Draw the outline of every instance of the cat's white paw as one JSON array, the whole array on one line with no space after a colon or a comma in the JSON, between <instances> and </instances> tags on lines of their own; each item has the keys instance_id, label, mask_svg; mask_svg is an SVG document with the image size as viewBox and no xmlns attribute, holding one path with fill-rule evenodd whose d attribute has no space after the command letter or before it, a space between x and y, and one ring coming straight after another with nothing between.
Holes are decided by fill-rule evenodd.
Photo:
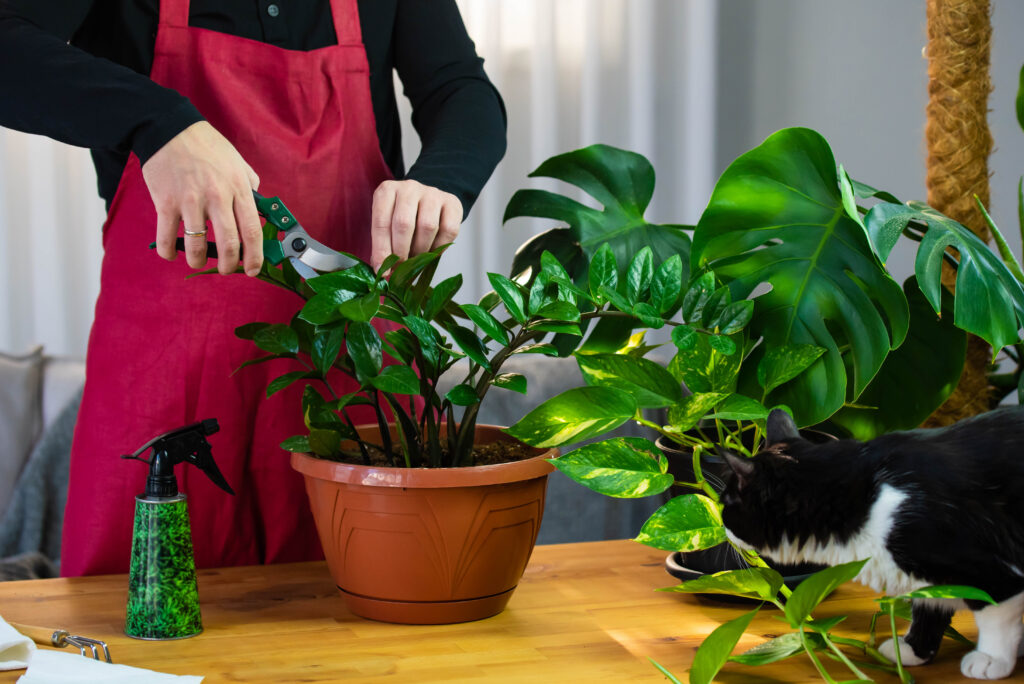
<instances>
[{"instance_id":1,"label":"cat's white paw","mask_svg":"<svg viewBox=\"0 0 1024 684\"><path fill-rule=\"evenodd\" d=\"M912 647L906 643L903 637L899 637L898 641L900 650L900 657L901 663L905 666L914 666L923 664L925 660L917 656L913 651ZM881 644L878 648L879 652L890 661L896 663L894 640L890 639Z\"/></svg>"},{"instance_id":2,"label":"cat's white paw","mask_svg":"<svg viewBox=\"0 0 1024 684\"><path fill-rule=\"evenodd\" d=\"M1015 667L1015 661L995 657L977 650L967 653L961 661L961 673L968 677L978 679L1000 679L1009 676Z\"/></svg>"}]
</instances>

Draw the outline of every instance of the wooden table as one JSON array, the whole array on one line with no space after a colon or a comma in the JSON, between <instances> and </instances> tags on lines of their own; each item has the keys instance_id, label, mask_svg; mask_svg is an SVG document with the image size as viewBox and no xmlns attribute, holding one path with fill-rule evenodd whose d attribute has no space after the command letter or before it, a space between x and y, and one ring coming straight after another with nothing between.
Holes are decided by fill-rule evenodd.
<instances>
[{"instance_id":1,"label":"wooden table","mask_svg":"<svg viewBox=\"0 0 1024 684\"><path fill-rule=\"evenodd\" d=\"M200 571L199 583L205 632L195 638L169 642L142 642L123 636L127 578L123 575L0 583L0 615L10 621L66 628L108 642L114 661L173 673L206 675L205 682L429 682L483 681L494 682L665 682L646 658L653 657L685 682L696 649L706 634L746 609L707 602L691 596L653 591L675 583L663 570L664 553L627 540L537 547L522 582L502 615L474 623L438 626L410 626L379 623L357 618L346 610L323 562ZM821 681L805 656L760 669L728 664L716 681L729 684ZM873 608L872 594L856 585L842 587L819 611L818 617L847 613L847 634L863 637ZM961 681L958 663L966 648L947 640L935 664L913 670L920 684ZM776 611L763 611L739 645L745 649L786 628L771 617ZM957 627L973 638L973 621L967 613L959 617ZM14 682L23 671L0 673L0 683ZM878 682L899 681L880 672ZM1024 673L1003 681L1024 682Z\"/></svg>"}]
</instances>

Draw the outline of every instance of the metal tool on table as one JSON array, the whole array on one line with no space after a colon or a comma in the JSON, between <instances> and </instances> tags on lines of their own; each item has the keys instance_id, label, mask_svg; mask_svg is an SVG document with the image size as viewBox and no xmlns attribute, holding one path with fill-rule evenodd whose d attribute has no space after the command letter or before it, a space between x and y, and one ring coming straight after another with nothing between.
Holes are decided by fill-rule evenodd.
<instances>
[{"instance_id":1,"label":"metal tool on table","mask_svg":"<svg viewBox=\"0 0 1024 684\"><path fill-rule=\"evenodd\" d=\"M257 211L281 234L280 239L264 239L263 244L264 258L275 266L287 258L300 276L307 280L319 275L318 271L322 273L338 271L354 266L359 262L352 256L335 250L312 238L278 197L264 197L253 190ZM217 259L217 248L215 243L207 242L207 257ZM176 238L176 248L179 252L185 250L185 238Z\"/></svg>"},{"instance_id":2,"label":"metal tool on table","mask_svg":"<svg viewBox=\"0 0 1024 684\"><path fill-rule=\"evenodd\" d=\"M40 645L62 648L70 645L79 649L82 655L100 660L100 651L107 663L113 663L106 642L78 635L74 635L63 629L52 629L16 623L9 623L14 629Z\"/></svg>"}]
</instances>

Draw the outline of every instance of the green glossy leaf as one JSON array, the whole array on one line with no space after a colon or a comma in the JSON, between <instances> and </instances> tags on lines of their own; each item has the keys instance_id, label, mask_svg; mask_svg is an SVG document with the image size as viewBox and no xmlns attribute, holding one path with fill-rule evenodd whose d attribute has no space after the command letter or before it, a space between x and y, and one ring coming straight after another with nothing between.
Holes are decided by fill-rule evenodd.
<instances>
[{"instance_id":1,"label":"green glossy leaf","mask_svg":"<svg viewBox=\"0 0 1024 684\"><path fill-rule=\"evenodd\" d=\"M383 364L382 343L378 334L371 324L364 322L352 322L348 326L345 342L348 353L353 362L357 377L361 383L365 383L380 373Z\"/></svg>"},{"instance_id":2,"label":"green glossy leaf","mask_svg":"<svg viewBox=\"0 0 1024 684\"><path fill-rule=\"evenodd\" d=\"M541 318L551 319L556 321L573 322L578 322L580 319L580 313L577 307L567 302L561 301L556 301L546 305L537 311L536 315Z\"/></svg>"},{"instance_id":3,"label":"green glossy leaf","mask_svg":"<svg viewBox=\"0 0 1024 684\"><path fill-rule=\"evenodd\" d=\"M680 432L685 432L696 426L700 420L706 416L719 402L729 395L725 393L706 392L688 395L675 405L670 407L668 411L668 421L673 430Z\"/></svg>"},{"instance_id":4,"label":"green glossy leaf","mask_svg":"<svg viewBox=\"0 0 1024 684\"><path fill-rule=\"evenodd\" d=\"M628 437L612 439L583 446L550 462L564 474L575 481L599 493L618 498L638 498L658 494L668 489L674 482L673 476L667 472L667 461L659 449L649 439Z\"/></svg>"},{"instance_id":5,"label":"green glossy leaf","mask_svg":"<svg viewBox=\"0 0 1024 684\"><path fill-rule=\"evenodd\" d=\"M463 282L462 274L457 274L438 283L433 289L423 308L423 318L429 320L433 320L458 291L461 287Z\"/></svg>"},{"instance_id":6,"label":"green glossy leaf","mask_svg":"<svg viewBox=\"0 0 1024 684\"><path fill-rule=\"evenodd\" d=\"M495 377L492 383L494 386L513 391L523 394L527 394L527 378L521 374L515 373L501 373Z\"/></svg>"},{"instance_id":7,"label":"green glossy leaf","mask_svg":"<svg viewBox=\"0 0 1024 684\"><path fill-rule=\"evenodd\" d=\"M996 243L1000 256L1004 264L1019 282L1024 283L1024 271L1002 233L977 195L974 195L975 203L990 229L993 238Z\"/></svg>"},{"instance_id":8,"label":"green glossy leaf","mask_svg":"<svg viewBox=\"0 0 1024 684\"><path fill-rule=\"evenodd\" d=\"M679 350L669 365L669 370L674 376L682 381L691 392L719 392L730 393L735 391L742 358L741 354L724 355L713 350L710 340L710 336L698 333L695 345L691 349Z\"/></svg>"},{"instance_id":9,"label":"green glossy leaf","mask_svg":"<svg viewBox=\"0 0 1024 684\"><path fill-rule=\"evenodd\" d=\"M880 190L866 184L859 182L854 179L851 179L852 188L856 197L866 199L875 198L885 202L889 202L897 204L903 203L888 191Z\"/></svg>"},{"instance_id":10,"label":"green glossy leaf","mask_svg":"<svg viewBox=\"0 0 1024 684\"><path fill-rule=\"evenodd\" d=\"M515 350L512 354L534 353L548 356L557 357L560 355L558 349L553 345L549 343L538 343L536 344L526 345Z\"/></svg>"},{"instance_id":11,"label":"green glossy leaf","mask_svg":"<svg viewBox=\"0 0 1024 684\"><path fill-rule=\"evenodd\" d=\"M344 330L340 328L335 328L315 334L312 341L311 356L315 368L322 374L326 374L336 360L341 348L344 338Z\"/></svg>"},{"instance_id":12,"label":"green glossy leaf","mask_svg":"<svg viewBox=\"0 0 1024 684\"><path fill-rule=\"evenodd\" d=\"M984 243L967 228L920 202L911 202L906 205L881 204L874 206L865 219L873 235L892 226L901 231L911 221L925 224L927 229L918 249L915 265L915 273L922 292L936 314L941 310L941 272L945 250L953 246L959 253L954 306L954 321L957 326L986 340L996 351L1018 340L1018 329L1024 322L1024 289L1006 266Z\"/></svg>"},{"instance_id":13,"label":"green glossy leaf","mask_svg":"<svg viewBox=\"0 0 1024 684\"><path fill-rule=\"evenodd\" d=\"M473 322L486 334L492 339L497 341L503 345L507 345L510 341L508 333L499 321L482 307L474 304L465 304L459 306Z\"/></svg>"},{"instance_id":14,"label":"green glossy leaf","mask_svg":"<svg viewBox=\"0 0 1024 684\"><path fill-rule=\"evenodd\" d=\"M690 326L684 325L674 327L671 333L671 339L678 349L682 351L686 351L694 349L698 342L698 332Z\"/></svg>"},{"instance_id":15,"label":"green glossy leaf","mask_svg":"<svg viewBox=\"0 0 1024 684\"><path fill-rule=\"evenodd\" d=\"M304 306L298 317L314 325L324 325L341 320L342 316L339 310L340 305L358 296L357 293L347 290L341 290L329 289L312 297Z\"/></svg>"},{"instance_id":16,"label":"green glossy leaf","mask_svg":"<svg viewBox=\"0 0 1024 684\"><path fill-rule=\"evenodd\" d=\"M749 300L741 300L743 301L734 302L725 307L721 314L712 323L713 327L718 329L721 335L731 335L736 333L743 329L753 317L754 307L754 302Z\"/></svg>"},{"instance_id":17,"label":"green glossy leaf","mask_svg":"<svg viewBox=\"0 0 1024 684\"><path fill-rule=\"evenodd\" d=\"M631 394L640 408L659 408L673 405L681 399L681 385L666 369L654 362L647 359L620 354L587 354L575 356L585 381L590 385L613 387Z\"/></svg>"},{"instance_id":18,"label":"green glossy leaf","mask_svg":"<svg viewBox=\"0 0 1024 684\"><path fill-rule=\"evenodd\" d=\"M470 406L479 403L480 400L473 386L465 384L460 384L455 386L446 393L445 397L453 404L460 406Z\"/></svg>"},{"instance_id":19,"label":"green glossy leaf","mask_svg":"<svg viewBox=\"0 0 1024 684\"><path fill-rule=\"evenodd\" d=\"M696 579L684 582L677 586L660 590L662 591L684 593L704 593L732 595L764 600L772 600L776 598L784 582L783 578L775 569L752 567L743 569L726 571L705 575Z\"/></svg>"},{"instance_id":20,"label":"green glossy leaf","mask_svg":"<svg viewBox=\"0 0 1024 684\"><path fill-rule=\"evenodd\" d=\"M709 272L704 274L692 284L683 296L681 313L685 322L694 325L700 325L704 309L712 295L716 290L716 283L714 274Z\"/></svg>"},{"instance_id":21,"label":"green glossy leaf","mask_svg":"<svg viewBox=\"0 0 1024 684\"><path fill-rule=\"evenodd\" d=\"M566 391L544 402L511 427L506 432L527 444L538 447L559 446L601 435L620 426L635 415L638 407L633 396L624 391L606 387L580 387Z\"/></svg>"},{"instance_id":22,"label":"green glossy leaf","mask_svg":"<svg viewBox=\"0 0 1024 684\"><path fill-rule=\"evenodd\" d=\"M803 652L803 643L799 632L791 632L762 643L738 655L730 657L728 661L750 666L758 666L780 661Z\"/></svg>"},{"instance_id":23,"label":"green glossy leaf","mask_svg":"<svg viewBox=\"0 0 1024 684\"><path fill-rule=\"evenodd\" d=\"M281 324L274 324L256 331L253 335L253 342L262 350L272 354L296 354L299 350L297 333L287 325Z\"/></svg>"},{"instance_id":24,"label":"green glossy leaf","mask_svg":"<svg viewBox=\"0 0 1024 684\"><path fill-rule=\"evenodd\" d=\"M308 378L309 374L305 371L293 371L277 377L269 383L265 393L268 398L273 395L289 386L299 379Z\"/></svg>"},{"instance_id":25,"label":"green glossy leaf","mask_svg":"<svg viewBox=\"0 0 1024 684\"><path fill-rule=\"evenodd\" d=\"M764 143L737 159L720 178L694 235L692 263L695 268L711 268L717 277L729 284L735 300L746 299L762 281L771 285L772 290L758 297L754 318L746 329L753 339L761 335L769 348L793 344L812 344L828 350L804 373L772 393L771 402L791 405L802 424L818 423L831 415L850 398L858 396L874 377L890 350L900 346L908 329L908 307L899 285L884 272L861 226L847 215L842 202L834 157L825 139L810 129L792 128L773 133Z\"/></svg>"},{"instance_id":26,"label":"green glossy leaf","mask_svg":"<svg viewBox=\"0 0 1024 684\"><path fill-rule=\"evenodd\" d=\"M832 630L837 625L845 620L846 616L839 615L826 618L815 618L812 622L805 623L805 627L814 631L820 634L826 634Z\"/></svg>"},{"instance_id":27,"label":"green glossy leaf","mask_svg":"<svg viewBox=\"0 0 1024 684\"><path fill-rule=\"evenodd\" d=\"M713 292L709 297L703 308L701 315L701 323L705 329L712 329L715 321L723 314L725 310L732 302L732 296L727 286L722 286Z\"/></svg>"},{"instance_id":28,"label":"green glossy leaf","mask_svg":"<svg viewBox=\"0 0 1024 684\"><path fill-rule=\"evenodd\" d=\"M1024 68L1022 66L1019 77L1019 84L1015 102L1016 115L1019 126L1024 130Z\"/></svg>"},{"instance_id":29,"label":"green glossy leaf","mask_svg":"<svg viewBox=\"0 0 1024 684\"><path fill-rule=\"evenodd\" d=\"M674 551L692 551L710 548L727 540L718 505L707 497L699 494L688 494L670 499L667 503L653 513L643 526L635 541L663 550Z\"/></svg>"},{"instance_id":30,"label":"green glossy leaf","mask_svg":"<svg viewBox=\"0 0 1024 684\"><path fill-rule=\"evenodd\" d=\"M665 321L654 306L645 302L640 302L632 308L633 315L644 325L653 329L659 329L665 325Z\"/></svg>"},{"instance_id":31,"label":"green glossy leaf","mask_svg":"<svg viewBox=\"0 0 1024 684\"><path fill-rule=\"evenodd\" d=\"M609 302L612 306L620 311L628 313L631 312L633 305L627 298L616 291L603 286L599 291L599 295L606 301Z\"/></svg>"},{"instance_id":32,"label":"green glossy leaf","mask_svg":"<svg viewBox=\"0 0 1024 684\"><path fill-rule=\"evenodd\" d=\"M445 245L417 255L401 262L392 269L390 280L390 287L394 290L400 292L407 288L422 271L438 260L443 252L450 245Z\"/></svg>"},{"instance_id":33,"label":"green glossy leaf","mask_svg":"<svg viewBox=\"0 0 1024 684\"><path fill-rule=\"evenodd\" d=\"M978 588L958 585L937 585L915 590L896 598L907 599L926 598L949 599L960 599L979 600L991 604L996 603L988 593Z\"/></svg>"},{"instance_id":34,"label":"green glossy leaf","mask_svg":"<svg viewBox=\"0 0 1024 684\"><path fill-rule=\"evenodd\" d=\"M683 282L683 269L681 256L676 254L662 262L655 273L651 283L650 298L650 303L662 316L670 311L679 303Z\"/></svg>"},{"instance_id":35,"label":"green glossy leaf","mask_svg":"<svg viewBox=\"0 0 1024 684\"><path fill-rule=\"evenodd\" d=\"M842 164L840 164L837 172L840 188L841 198L842 204L848 218L857 223L865 233L865 237L869 237L863 220L858 210L851 181ZM873 248L870 238L867 243Z\"/></svg>"},{"instance_id":36,"label":"green glossy leaf","mask_svg":"<svg viewBox=\"0 0 1024 684\"><path fill-rule=\"evenodd\" d=\"M317 294L340 290L350 293L349 298L368 293L374 290L376 279L369 267L361 263L353 267L339 271L320 275L307 281L307 285Z\"/></svg>"},{"instance_id":37,"label":"green glossy leaf","mask_svg":"<svg viewBox=\"0 0 1024 684\"><path fill-rule=\"evenodd\" d=\"M419 379L414 370L408 366L398 365L385 366L378 375L370 379L370 383L379 390L392 394L411 395L420 395L420 384Z\"/></svg>"},{"instance_id":38,"label":"green glossy leaf","mask_svg":"<svg viewBox=\"0 0 1024 684\"><path fill-rule=\"evenodd\" d=\"M709 344L714 351L726 356L730 356L736 353L737 349L735 342L729 337L721 335L711 335L707 338Z\"/></svg>"},{"instance_id":39,"label":"green glossy leaf","mask_svg":"<svg viewBox=\"0 0 1024 684\"><path fill-rule=\"evenodd\" d=\"M785 615L791 627L796 628L800 627L823 600L841 585L855 578L867 561L861 560L830 567L815 573L801 582L794 590L785 607Z\"/></svg>"},{"instance_id":40,"label":"green glossy leaf","mask_svg":"<svg viewBox=\"0 0 1024 684\"><path fill-rule=\"evenodd\" d=\"M300 453L310 453L311 450L308 437L304 435L299 435L290 437L282 442L281 441L280 447L286 451Z\"/></svg>"},{"instance_id":41,"label":"green glossy leaf","mask_svg":"<svg viewBox=\"0 0 1024 684\"><path fill-rule=\"evenodd\" d=\"M560 263L564 265L574 278L578 278L586 274L587 266L587 258L574 236L572 229L560 227L551 229L530 238L518 248L513 258L509 275L516 276L528 269L539 269L543 252L551 252Z\"/></svg>"},{"instance_id":42,"label":"green glossy leaf","mask_svg":"<svg viewBox=\"0 0 1024 684\"><path fill-rule=\"evenodd\" d=\"M239 339L248 340L253 340L255 334L261 330L270 327L271 323L259 322L253 322L235 328L234 333Z\"/></svg>"},{"instance_id":43,"label":"green glossy leaf","mask_svg":"<svg viewBox=\"0 0 1024 684\"><path fill-rule=\"evenodd\" d=\"M418 342L415 337L409 330L403 329L387 331L384 336L387 343L392 347L386 351L403 363L408 364L412 363L415 359L415 350L419 347Z\"/></svg>"},{"instance_id":44,"label":"green glossy leaf","mask_svg":"<svg viewBox=\"0 0 1024 684\"><path fill-rule=\"evenodd\" d=\"M709 417L725 420L748 421L762 421L767 419L769 411L762 403L752 398L739 394L731 394L716 406L714 413Z\"/></svg>"},{"instance_id":45,"label":"green glossy leaf","mask_svg":"<svg viewBox=\"0 0 1024 684\"><path fill-rule=\"evenodd\" d=\"M965 333L953 324L952 297L946 290L943 299L943 317L936 316L912 277L903 284L912 314L910 331L903 344L888 357L876 377L857 401L857 405L844 407L829 420L845 428L855 439L868 440L889 432L916 428L944 402L958 384L964 367L967 342Z\"/></svg>"},{"instance_id":46,"label":"green glossy leaf","mask_svg":"<svg viewBox=\"0 0 1024 684\"><path fill-rule=\"evenodd\" d=\"M708 635L697 650L690 672L690 684L710 684L728 659L739 640L760 608L760 606L752 611L719 626Z\"/></svg>"},{"instance_id":47,"label":"green glossy leaf","mask_svg":"<svg viewBox=\"0 0 1024 684\"><path fill-rule=\"evenodd\" d=\"M518 286L508 278L499 274L491 273L487 273L488 279L495 291L501 299L509 313L515 320L522 324L526 322L527 318L525 311L523 296Z\"/></svg>"},{"instance_id":48,"label":"green glossy leaf","mask_svg":"<svg viewBox=\"0 0 1024 684\"><path fill-rule=\"evenodd\" d=\"M337 432L333 430L317 429L311 429L308 439L310 450L315 454L322 457L331 457L338 453L340 449L341 435Z\"/></svg>"},{"instance_id":49,"label":"green glossy leaf","mask_svg":"<svg viewBox=\"0 0 1024 684\"><path fill-rule=\"evenodd\" d=\"M446 327L446 331L451 335L454 342L470 359L484 368L489 370L490 366L485 345L473 331L456 324L451 324Z\"/></svg>"},{"instance_id":50,"label":"green glossy leaf","mask_svg":"<svg viewBox=\"0 0 1024 684\"><path fill-rule=\"evenodd\" d=\"M589 268L589 288L592 295L598 298L602 287L612 290L616 289L618 281L618 270L614 253L607 244L603 244L596 252L591 260Z\"/></svg>"},{"instance_id":51,"label":"green glossy leaf","mask_svg":"<svg viewBox=\"0 0 1024 684\"><path fill-rule=\"evenodd\" d=\"M626 281L626 296L633 305L647 294L654 276L653 254L650 247L646 246L634 255L627 268Z\"/></svg>"},{"instance_id":52,"label":"green glossy leaf","mask_svg":"<svg viewBox=\"0 0 1024 684\"><path fill-rule=\"evenodd\" d=\"M769 349L759 363L757 369L757 380L766 393L771 391L792 379L808 368L823 354L828 350L824 348L808 344L791 344Z\"/></svg>"},{"instance_id":53,"label":"green glossy leaf","mask_svg":"<svg viewBox=\"0 0 1024 684\"><path fill-rule=\"evenodd\" d=\"M418 342L421 352L428 363L435 366L438 363L441 346L440 336L435 328L427 321L419 317L410 315L405 317L403 321Z\"/></svg>"},{"instance_id":54,"label":"green glossy leaf","mask_svg":"<svg viewBox=\"0 0 1024 684\"><path fill-rule=\"evenodd\" d=\"M351 321L360 322L369 322L377 313L380 307L380 296L374 292L344 302L338 305L338 313L344 318Z\"/></svg>"},{"instance_id":55,"label":"green glossy leaf","mask_svg":"<svg viewBox=\"0 0 1024 684\"><path fill-rule=\"evenodd\" d=\"M650 224L643 216L653 193L655 172L649 162L639 154L604 145L594 145L550 158L529 175L554 178L579 187L603 205L603 210L595 209L562 195L542 190L521 190L515 193L507 205L503 220L524 216L549 218L567 223L574 240L591 259L602 244L609 243L620 265L624 265L645 246L651 247L658 263L674 254L689 255L690 238L681 226Z\"/></svg>"}]
</instances>

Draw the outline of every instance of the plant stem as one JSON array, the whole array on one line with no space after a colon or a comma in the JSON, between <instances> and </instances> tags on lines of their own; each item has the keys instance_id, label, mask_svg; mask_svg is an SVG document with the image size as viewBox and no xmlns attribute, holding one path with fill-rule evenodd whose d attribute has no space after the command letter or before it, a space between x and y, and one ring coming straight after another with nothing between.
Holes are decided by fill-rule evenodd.
<instances>
[{"instance_id":1,"label":"plant stem","mask_svg":"<svg viewBox=\"0 0 1024 684\"><path fill-rule=\"evenodd\" d=\"M900 680L905 683L909 681L907 674L904 669L902 663L900 643L896 625L895 606L895 601L889 603L888 608L888 612L890 620L890 624L894 643L895 663Z\"/></svg>"},{"instance_id":2,"label":"plant stem","mask_svg":"<svg viewBox=\"0 0 1024 684\"><path fill-rule=\"evenodd\" d=\"M833 679L825 669L806 638L806 633L804 628L801 624L799 631L802 645L818 671L826 682L830 684L836 684L835 680Z\"/></svg>"},{"instance_id":3,"label":"plant stem","mask_svg":"<svg viewBox=\"0 0 1024 684\"><path fill-rule=\"evenodd\" d=\"M828 634L821 634L822 637L827 645L837 656L853 673L857 677L861 679L870 679L833 643Z\"/></svg>"}]
</instances>

